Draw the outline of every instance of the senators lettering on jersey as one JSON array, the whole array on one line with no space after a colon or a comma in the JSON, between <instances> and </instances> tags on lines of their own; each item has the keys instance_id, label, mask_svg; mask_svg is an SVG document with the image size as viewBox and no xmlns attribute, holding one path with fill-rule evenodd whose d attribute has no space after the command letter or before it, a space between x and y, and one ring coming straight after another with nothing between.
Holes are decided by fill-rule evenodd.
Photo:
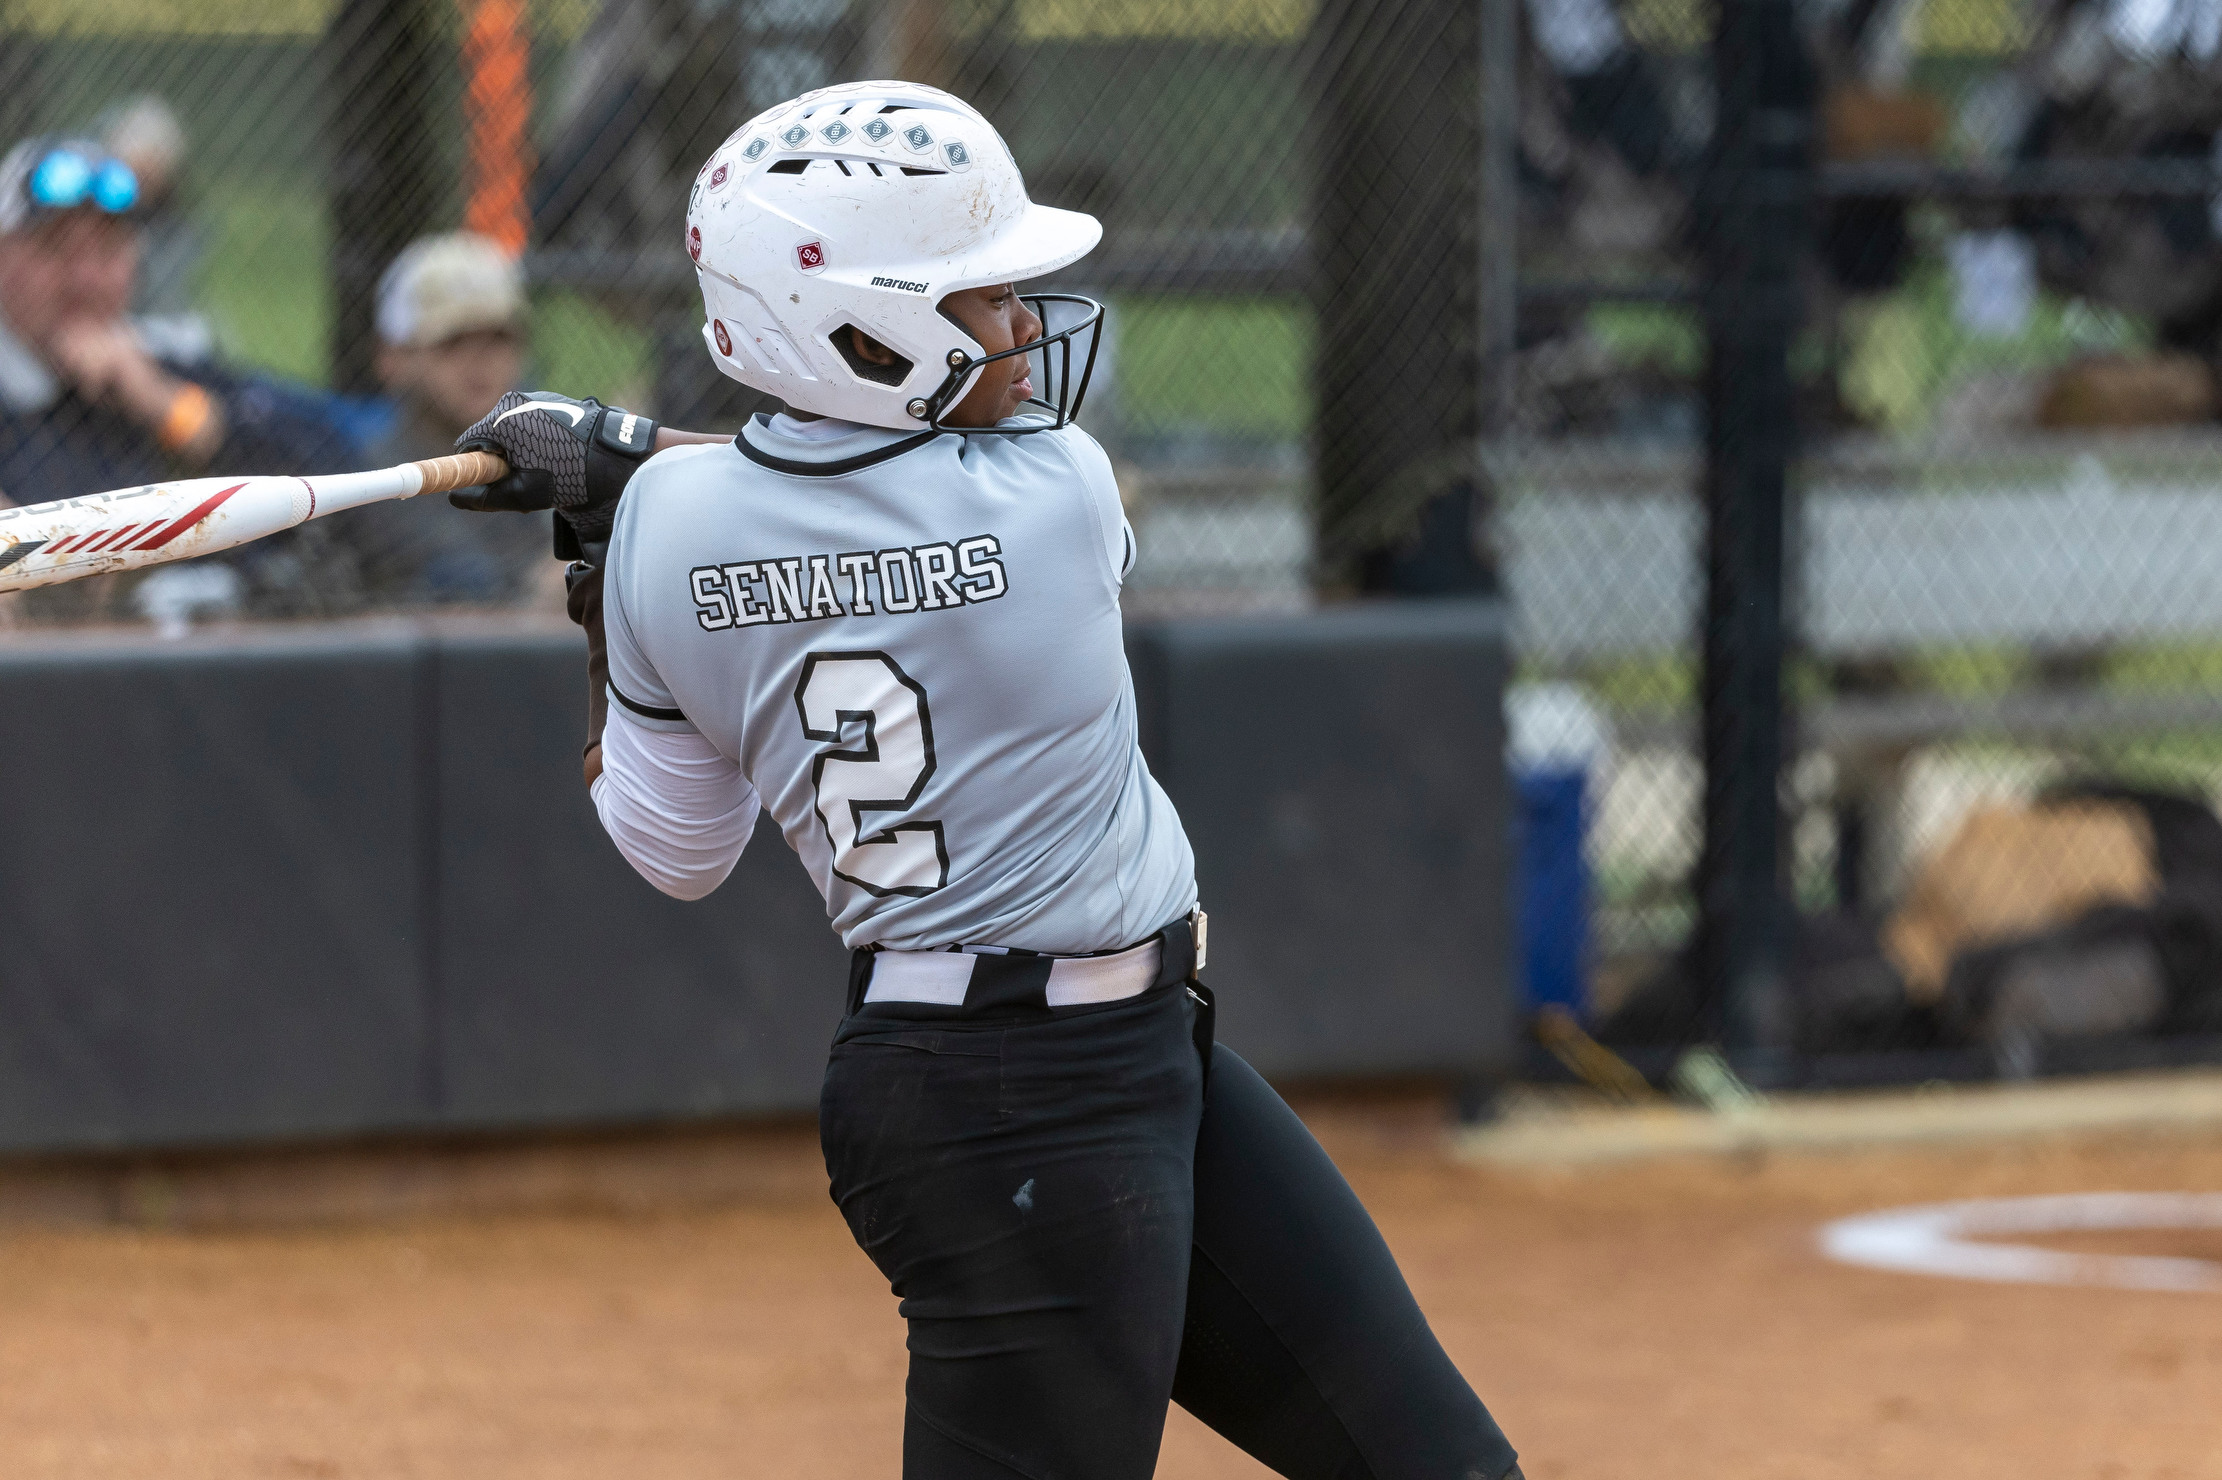
<instances>
[{"instance_id":1,"label":"senators lettering on jersey","mask_svg":"<svg viewBox=\"0 0 2222 1480\"><path fill-rule=\"evenodd\" d=\"M697 623L708 632L765 624L814 621L850 615L903 614L940 611L999 599L1009 590L1000 540L992 534L912 547L702 565L688 572Z\"/></svg>"}]
</instances>

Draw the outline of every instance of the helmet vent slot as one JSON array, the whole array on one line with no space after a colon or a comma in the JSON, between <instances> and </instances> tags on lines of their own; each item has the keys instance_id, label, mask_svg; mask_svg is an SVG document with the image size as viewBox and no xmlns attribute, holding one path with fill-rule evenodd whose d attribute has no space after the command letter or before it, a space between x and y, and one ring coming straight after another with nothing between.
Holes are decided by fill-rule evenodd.
<instances>
[{"instance_id":1,"label":"helmet vent slot","mask_svg":"<svg viewBox=\"0 0 2222 1480\"><path fill-rule=\"evenodd\" d=\"M763 171L769 176L798 176L817 164L828 164L853 180L859 173L852 168L859 164L884 180L896 168L909 176L947 176L947 169L911 169L908 164L891 164L885 169L872 160L862 160L852 154L843 160L820 158L813 160L782 160Z\"/></svg>"},{"instance_id":2,"label":"helmet vent slot","mask_svg":"<svg viewBox=\"0 0 2222 1480\"><path fill-rule=\"evenodd\" d=\"M883 165L874 161L854 156L843 158L793 158L783 159L767 167L766 174L800 176L814 166L825 165L837 170L843 175L854 178L861 173L855 166L861 166L875 177L887 178L897 170L904 176L937 176L947 173L943 170L905 166Z\"/></svg>"},{"instance_id":3,"label":"helmet vent slot","mask_svg":"<svg viewBox=\"0 0 2222 1480\"><path fill-rule=\"evenodd\" d=\"M913 362L890 350L885 351L893 356L891 364L878 364L864 358L856 348L856 336L863 336L877 345L879 341L854 324L844 324L831 333L830 342L852 371L861 379L888 386L900 386L907 380L914 368Z\"/></svg>"}]
</instances>

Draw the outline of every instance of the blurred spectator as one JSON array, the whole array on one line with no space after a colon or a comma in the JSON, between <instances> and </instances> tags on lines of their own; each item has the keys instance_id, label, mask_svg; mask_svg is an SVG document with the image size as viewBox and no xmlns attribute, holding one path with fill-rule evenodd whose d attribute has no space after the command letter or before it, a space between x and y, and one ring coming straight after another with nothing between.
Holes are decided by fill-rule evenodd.
<instances>
[{"instance_id":1,"label":"blurred spectator","mask_svg":"<svg viewBox=\"0 0 2222 1480\"><path fill-rule=\"evenodd\" d=\"M2031 41L2012 89L2001 93L1993 112L2002 123L2019 123L2010 152L2026 161L2118 160L2194 169L2214 163L2222 127L2222 9L2209 0L2149 3L2145 0L2047 0L2030 8ZM2029 238L2042 287L2152 320L2159 348L2222 360L2222 213L2211 195L2132 192L2018 199L2010 223Z\"/></svg>"},{"instance_id":2,"label":"blurred spectator","mask_svg":"<svg viewBox=\"0 0 2222 1480\"><path fill-rule=\"evenodd\" d=\"M521 271L513 259L486 237L462 232L420 239L400 255L381 278L377 311L379 376L397 402L393 429L369 449L369 461L378 466L450 454L456 438L521 380L527 307ZM386 602L488 604L519 600L549 567L551 536L547 517L491 519L458 512L443 499L418 499L371 506L339 518L342 533L357 555L367 596Z\"/></svg>"},{"instance_id":3,"label":"blurred spectator","mask_svg":"<svg viewBox=\"0 0 2222 1480\"><path fill-rule=\"evenodd\" d=\"M96 124L102 146L132 169L140 186L141 260L133 307L138 314L175 316L192 313L192 281L200 256L199 232L180 206L178 187L185 164L187 140L176 114L163 99L145 94L107 111Z\"/></svg>"},{"instance_id":4,"label":"blurred spectator","mask_svg":"<svg viewBox=\"0 0 2222 1480\"><path fill-rule=\"evenodd\" d=\"M91 141L34 136L0 156L0 495L21 503L40 502L203 473L299 474L354 466L356 452L303 398L214 364L206 330L194 320L136 320L128 315L141 258L140 189L133 169ZM278 612L327 609L313 537L293 537L260 545L239 561L256 607ZM53 600L78 603L91 616L110 584Z\"/></svg>"}]
</instances>

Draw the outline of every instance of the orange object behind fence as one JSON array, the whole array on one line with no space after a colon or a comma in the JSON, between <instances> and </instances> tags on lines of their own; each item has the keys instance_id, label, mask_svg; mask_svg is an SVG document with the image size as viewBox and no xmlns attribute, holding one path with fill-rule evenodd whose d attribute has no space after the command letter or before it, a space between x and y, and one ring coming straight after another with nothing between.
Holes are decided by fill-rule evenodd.
<instances>
[{"instance_id":1,"label":"orange object behind fence","mask_svg":"<svg viewBox=\"0 0 2222 1480\"><path fill-rule=\"evenodd\" d=\"M530 234L527 189L532 163L528 131L532 100L524 0L466 0L463 52L469 143L468 195L465 213L465 228L492 239L514 255L523 252Z\"/></svg>"}]
</instances>

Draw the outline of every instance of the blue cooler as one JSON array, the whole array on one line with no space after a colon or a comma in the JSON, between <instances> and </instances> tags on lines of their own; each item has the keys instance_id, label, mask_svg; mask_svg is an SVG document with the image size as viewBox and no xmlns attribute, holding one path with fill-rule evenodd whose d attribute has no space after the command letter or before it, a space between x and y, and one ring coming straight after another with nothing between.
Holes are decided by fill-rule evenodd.
<instances>
[{"instance_id":1,"label":"blue cooler","mask_svg":"<svg viewBox=\"0 0 2222 1480\"><path fill-rule=\"evenodd\" d=\"M1527 1010L1560 1005L1580 1020L1586 1018L1590 877L1585 845L1588 793L1610 749L1606 723L1586 694L1574 684L1548 683L1512 686L1506 696L1507 756L1515 798L1515 904Z\"/></svg>"}]
</instances>

